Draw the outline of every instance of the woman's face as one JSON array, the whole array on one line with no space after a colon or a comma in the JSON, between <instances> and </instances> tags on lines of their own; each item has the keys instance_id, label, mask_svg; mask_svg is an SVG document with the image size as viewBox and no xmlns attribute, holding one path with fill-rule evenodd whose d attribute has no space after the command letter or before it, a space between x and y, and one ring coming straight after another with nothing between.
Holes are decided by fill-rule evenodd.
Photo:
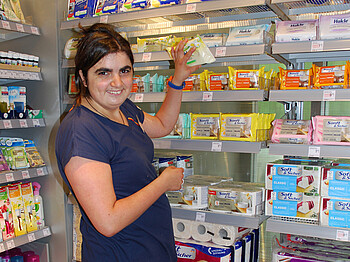
<instances>
[{"instance_id":1,"label":"woman's face","mask_svg":"<svg viewBox=\"0 0 350 262\"><path fill-rule=\"evenodd\" d=\"M95 102L106 110L114 110L120 106L127 98L130 94L133 82L133 73L131 61L125 52L119 52L115 53L112 53L105 56L92 67L88 70L87 77L87 85L91 96Z\"/></svg>"}]
</instances>

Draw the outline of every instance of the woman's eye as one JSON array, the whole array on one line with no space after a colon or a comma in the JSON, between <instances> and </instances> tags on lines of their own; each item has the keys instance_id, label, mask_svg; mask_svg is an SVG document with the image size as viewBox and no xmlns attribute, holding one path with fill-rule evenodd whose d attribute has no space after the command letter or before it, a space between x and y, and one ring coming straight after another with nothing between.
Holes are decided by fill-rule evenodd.
<instances>
[{"instance_id":1,"label":"woman's eye","mask_svg":"<svg viewBox=\"0 0 350 262\"><path fill-rule=\"evenodd\" d=\"M126 74L130 72L132 70L128 69L122 69L121 72L122 74Z\"/></svg>"},{"instance_id":2,"label":"woman's eye","mask_svg":"<svg viewBox=\"0 0 350 262\"><path fill-rule=\"evenodd\" d=\"M103 76L104 76L108 74L107 72L103 71L102 71L97 74Z\"/></svg>"}]
</instances>

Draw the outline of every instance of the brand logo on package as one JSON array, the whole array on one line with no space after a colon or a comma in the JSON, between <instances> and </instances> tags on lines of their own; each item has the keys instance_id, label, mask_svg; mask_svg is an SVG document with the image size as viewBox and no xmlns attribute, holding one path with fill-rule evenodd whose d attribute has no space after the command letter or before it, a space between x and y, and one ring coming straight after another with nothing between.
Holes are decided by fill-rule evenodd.
<instances>
[{"instance_id":1,"label":"brand logo on package","mask_svg":"<svg viewBox=\"0 0 350 262\"><path fill-rule=\"evenodd\" d=\"M239 78L249 78L254 76L254 73L252 72L247 72L243 73L238 73L237 76Z\"/></svg>"},{"instance_id":2,"label":"brand logo on package","mask_svg":"<svg viewBox=\"0 0 350 262\"><path fill-rule=\"evenodd\" d=\"M301 167L295 167L287 166L289 167L283 166L281 166L277 168L277 174L280 175L296 176L300 176L301 174Z\"/></svg>"},{"instance_id":3,"label":"brand logo on package","mask_svg":"<svg viewBox=\"0 0 350 262\"><path fill-rule=\"evenodd\" d=\"M197 124L200 125L214 125L215 123L214 119L212 118L198 118L197 120Z\"/></svg>"},{"instance_id":4,"label":"brand logo on package","mask_svg":"<svg viewBox=\"0 0 350 262\"><path fill-rule=\"evenodd\" d=\"M294 23L296 24L291 24L290 27L299 27L304 26L304 23Z\"/></svg>"},{"instance_id":5,"label":"brand logo on package","mask_svg":"<svg viewBox=\"0 0 350 262\"><path fill-rule=\"evenodd\" d=\"M243 30L239 30L239 33L242 34L251 33L251 29L245 29Z\"/></svg>"},{"instance_id":6,"label":"brand logo on package","mask_svg":"<svg viewBox=\"0 0 350 262\"><path fill-rule=\"evenodd\" d=\"M292 192L278 192L278 199L280 200L297 201L302 201L302 197L303 195L302 193Z\"/></svg>"},{"instance_id":7,"label":"brand logo on package","mask_svg":"<svg viewBox=\"0 0 350 262\"><path fill-rule=\"evenodd\" d=\"M227 118L227 124L232 125L246 125L247 123L246 119L244 118Z\"/></svg>"},{"instance_id":8,"label":"brand logo on package","mask_svg":"<svg viewBox=\"0 0 350 262\"><path fill-rule=\"evenodd\" d=\"M336 171L335 174L335 179L337 180L341 180L350 181L350 169L349 171L339 170L340 171Z\"/></svg>"},{"instance_id":9,"label":"brand logo on package","mask_svg":"<svg viewBox=\"0 0 350 262\"><path fill-rule=\"evenodd\" d=\"M196 257L196 249L191 247L182 246L176 245L176 249L177 257L180 258L189 259L194 260Z\"/></svg>"},{"instance_id":10,"label":"brand logo on package","mask_svg":"<svg viewBox=\"0 0 350 262\"><path fill-rule=\"evenodd\" d=\"M327 127L338 128L346 128L348 127L348 123L344 121L336 121L328 120L327 122L326 120L326 125Z\"/></svg>"},{"instance_id":11,"label":"brand logo on package","mask_svg":"<svg viewBox=\"0 0 350 262\"><path fill-rule=\"evenodd\" d=\"M218 197L221 198L226 199L230 199L234 200L237 199L237 193L229 192L222 192L218 191L217 194Z\"/></svg>"},{"instance_id":12,"label":"brand logo on package","mask_svg":"<svg viewBox=\"0 0 350 262\"><path fill-rule=\"evenodd\" d=\"M349 23L349 19L343 18L342 19L340 18L338 19L333 19L333 24L345 24Z\"/></svg>"},{"instance_id":13,"label":"brand logo on package","mask_svg":"<svg viewBox=\"0 0 350 262\"><path fill-rule=\"evenodd\" d=\"M293 120L287 120L283 122L283 124L288 125L294 125L298 126L300 125L304 125L304 122L303 121Z\"/></svg>"},{"instance_id":14,"label":"brand logo on package","mask_svg":"<svg viewBox=\"0 0 350 262\"><path fill-rule=\"evenodd\" d=\"M346 211L350 211L350 202L339 201L335 201L335 207L334 205L335 210Z\"/></svg>"}]
</instances>

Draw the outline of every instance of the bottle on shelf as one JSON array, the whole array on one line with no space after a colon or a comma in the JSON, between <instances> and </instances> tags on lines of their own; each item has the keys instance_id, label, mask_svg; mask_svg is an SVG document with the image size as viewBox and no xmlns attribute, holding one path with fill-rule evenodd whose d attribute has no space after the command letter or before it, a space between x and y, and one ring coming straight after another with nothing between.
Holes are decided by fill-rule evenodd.
<instances>
[{"instance_id":1,"label":"bottle on shelf","mask_svg":"<svg viewBox=\"0 0 350 262\"><path fill-rule=\"evenodd\" d=\"M41 186L38 182L34 182L32 183L33 187L34 201L35 205L35 209L37 217L37 225L38 229L42 229L45 225L44 221L43 202L42 198L39 194L39 189L40 191Z\"/></svg>"}]
</instances>

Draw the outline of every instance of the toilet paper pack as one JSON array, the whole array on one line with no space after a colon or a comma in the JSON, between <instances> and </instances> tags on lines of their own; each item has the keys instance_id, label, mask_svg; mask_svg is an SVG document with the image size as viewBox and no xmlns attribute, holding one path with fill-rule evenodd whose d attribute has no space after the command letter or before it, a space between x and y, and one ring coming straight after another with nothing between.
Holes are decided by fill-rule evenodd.
<instances>
[{"instance_id":1,"label":"toilet paper pack","mask_svg":"<svg viewBox=\"0 0 350 262\"><path fill-rule=\"evenodd\" d=\"M350 228L350 200L348 199L333 198L323 197L321 202L320 221L321 225L324 226L336 227L345 228Z\"/></svg>"},{"instance_id":2,"label":"toilet paper pack","mask_svg":"<svg viewBox=\"0 0 350 262\"><path fill-rule=\"evenodd\" d=\"M237 261L235 260L231 260L231 255L234 247L229 247L219 246L209 243L199 243L195 241L188 240L183 242L175 239L175 244L177 256L177 262L201 262L205 261L218 262L226 262ZM236 260L239 261L241 260Z\"/></svg>"},{"instance_id":3,"label":"toilet paper pack","mask_svg":"<svg viewBox=\"0 0 350 262\"><path fill-rule=\"evenodd\" d=\"M195 240L201 242L207 242L211 241L214 234L214 224L210 223L195 221L194 220L190 227L191 237Z\"/></svg>"},{"instance_id":4,"label":"toilet paper pack","mask_svg":"<svg viewBox=\"0 0 350 262\"><path fill-rule=\"evenodd\" d=\"M177 238L186 239L190 239L191 237L191 227L193 223L193 221L189 220L173 218L172 217L174 236Z\"/></svg>"},{"instance_id":5,"label":"toilet paper pack","mask_svg":"<svg viewBox=\"0 0 350 262\"><path fill-rule=\"evenodd\" d=\"M320 179L322 174L323 168L321 162L309 162L286 160L277 160L271 163L267 163L266 168L265 185L266 189L281 191L299 192L316 193L320 194Z\"/></svg>"},{"instance_id":6,"label":"toilet paper pack","mask_svg":"<svg viewBox=\"0 0 350 262\"><path fill-rule=\"evenodd\" d=\"M350 198L350 167L344 166L326 166L323 170L321 185L321 196L326 197Z\"/></svg>"},{"instance_id":7,"label":"toilet paper pack","mask_svg":"<svg viewBox=\"0 0 350 262\"><path fill-rule=\"evenodd\" d=\"M320 196L318 195L307 193L298 192L276 191L266 189L266 205L265 214L269 216L278 216L293 217L303 219L318 221L319 217L319 210Z\"/></svg>"},{"instance_id":8,"label":"toilet paper pack","mask_svg":"<svg viewBox=\"0 0 350 262\"><path fill-rule=\"evenodd\" d=\"M248 234L250 230L251 229L241 227L237 227L226 225L214 224L213 227L213 232L214 234L211 241L215 244L225 246L229 246L234 245L234 244L237 240L243 236Z\"/></svg>"}]
</instances>

